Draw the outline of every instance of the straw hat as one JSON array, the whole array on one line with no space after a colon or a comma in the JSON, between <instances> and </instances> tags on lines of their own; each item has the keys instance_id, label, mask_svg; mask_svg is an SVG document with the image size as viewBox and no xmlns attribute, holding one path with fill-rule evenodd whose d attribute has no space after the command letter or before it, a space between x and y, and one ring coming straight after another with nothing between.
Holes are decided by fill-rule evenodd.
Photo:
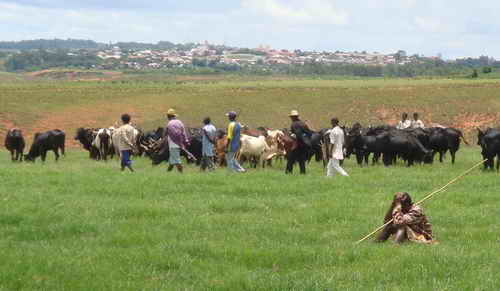
<instances>
[{"instance_id":1,"label":"straw hat","mask_svg":"<svg viewBox=\"0 0 500 291\"><path fill-rule=\"evenodd\" d=\"M295 116L299 116L299 114L297 110L292 110L290 114L289 115L290 117Z\"/></svg>"},{"instance_id":2,"label":"straw hat","mask_svg":"<svg viewBox=\"0 0 500 291\"><path fill-rule=\"evenodd\" d=\"M172 108L171 108L167 111L167 115L173 116L177 116L176 111Z\"/></svg>"}]
</instances>

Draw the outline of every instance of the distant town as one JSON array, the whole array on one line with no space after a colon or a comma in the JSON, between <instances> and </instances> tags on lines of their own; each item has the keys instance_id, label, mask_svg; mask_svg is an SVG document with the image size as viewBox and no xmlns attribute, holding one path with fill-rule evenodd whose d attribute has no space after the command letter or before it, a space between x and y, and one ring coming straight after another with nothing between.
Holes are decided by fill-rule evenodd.
<instances>
[{"instance_id":1,"label":"distant town","mask_svg":"<svg viewBox=\"0 0 500 291\"><path fill-rule=\"evenodd\" d=\"M364 51L313 51L277 49L269 46L260 46L256 48L242 48L211 44L207 41L200 43L175 44L167 41L162 41L155 44L149 43L127 42L105 44L87 40L61 39L47 40L42 39L16 42L0 42L0 68L12 72L37 70L58 67L115 70L199 70L204 68L212 72L229 72L234 71L248 73L320 74L366 76L388 76L411 77L421 75L462 75L471 73L471 69L486 73L491 72L500 67L500 62L487 56L462 58L454 60L443 60L439 55L430 57L416 54L410 55L402 49L388 54Z\"/></svg>"},{"instance_id":2,"label":"distant town","mask_svg":"<svg viewBox=\"0 0 500 291\"><path fill-rule=\"evenodd\" d=\"M150 49L138 50L123 50L119 46L115 46L109 49L97 51L96 55L103 60L107 60L111 59L118 60L120 64L128 68L141 70L145 68L154 69L164 68L174 66L183 66L190 65L197 62L216 63L230 65L246 66L257 65L302 65L310 63L329 64L385 65L392 64L399 64L401 65L418 62L418 56L407 56L405 51L399 51L392 54L383 54L375 52L371 53L365 52L315 52L295 50L295 51L273 49L267 46L263 46L253 49L229 48L219 49L207 43L204 43L190 49L182 50L177 49L165 50L154 50Z\"/></svg>"}]
</instances>

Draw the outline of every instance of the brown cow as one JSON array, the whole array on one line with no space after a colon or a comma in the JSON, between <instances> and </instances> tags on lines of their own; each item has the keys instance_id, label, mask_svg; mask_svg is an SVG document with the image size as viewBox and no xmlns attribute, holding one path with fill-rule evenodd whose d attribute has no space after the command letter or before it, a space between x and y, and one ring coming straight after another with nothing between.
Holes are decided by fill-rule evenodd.
<instances>
[{"instance_id":1,"label":"brown cow","mask_svg":"<svg viewBox=\"0 0 500 291\"><path fill-rule=\"evenodd\" d=\"M227 135L219 135L216 141L215 147L217 163L218 163L220 167L227 165L226 163L225 154L228 142Z\"/></svg>"}]
</instances>

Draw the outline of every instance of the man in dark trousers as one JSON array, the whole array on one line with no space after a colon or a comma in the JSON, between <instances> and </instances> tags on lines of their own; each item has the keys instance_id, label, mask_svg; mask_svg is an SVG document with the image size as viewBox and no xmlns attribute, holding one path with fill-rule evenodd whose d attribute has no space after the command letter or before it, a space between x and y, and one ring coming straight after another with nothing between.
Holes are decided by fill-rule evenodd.
<instances>
[{"instance_id":1,"label":"man in dark trousers","mask_svg":"<svg viewBox=\"0 0 500 291\"><path fill-rule=\"evenodd\" d=\"M312 147L311 142L312 131L309 128L304 122L300 120L298 110L292 110L289 116L292 122L291 127L291 133L295 136L296 142L296 146L291 151L287 153L287 160L286 174L291 174L293 171L293 167L296 161L299 163L300 171L301 174L306 174L306 169L305 165L308 157L308 152L310 152Z\"/></svg>"}]
</instances>

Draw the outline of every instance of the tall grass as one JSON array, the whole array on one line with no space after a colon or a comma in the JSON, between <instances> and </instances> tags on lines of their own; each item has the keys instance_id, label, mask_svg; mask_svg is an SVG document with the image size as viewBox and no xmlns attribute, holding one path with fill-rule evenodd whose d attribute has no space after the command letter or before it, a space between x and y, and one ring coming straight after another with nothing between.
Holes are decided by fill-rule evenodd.
<instances>
[{"instance_id":1,"label":"tall grass","mask_svg":"<svg viewBox=\"0 0 500 291\"><path fill-rule=\"evenodd\" d=\"M351 176L326 179L320 164L312 163L307 176L285 176L279 163L272 169L254 170L242 175L229 174L222 168L214 173L200 174L197 168L190 166L184 175L166 172L165 165L153 168L146 159L135 159L135 174L119 172L117 162L100 163L89 161L84 152L72 151L56 164L50 154L46 164L12 164L4 151L0 153L0 290L383 290L498 290L500 286L500 235L498 191L500 175L477 170L424 205L440 244L429 246L410 244L399 247L389 242L385 244L364 243L357 246L353 243L380 224L395 191L408 191L416 200L458 175L480 160L479 148L466 148L459 152L457 165L452 166L447 159L444 164L406 168L401 165L390 168L379 166L360 168L349 160L344 166Z\"/></svg>"}]
</instances>

